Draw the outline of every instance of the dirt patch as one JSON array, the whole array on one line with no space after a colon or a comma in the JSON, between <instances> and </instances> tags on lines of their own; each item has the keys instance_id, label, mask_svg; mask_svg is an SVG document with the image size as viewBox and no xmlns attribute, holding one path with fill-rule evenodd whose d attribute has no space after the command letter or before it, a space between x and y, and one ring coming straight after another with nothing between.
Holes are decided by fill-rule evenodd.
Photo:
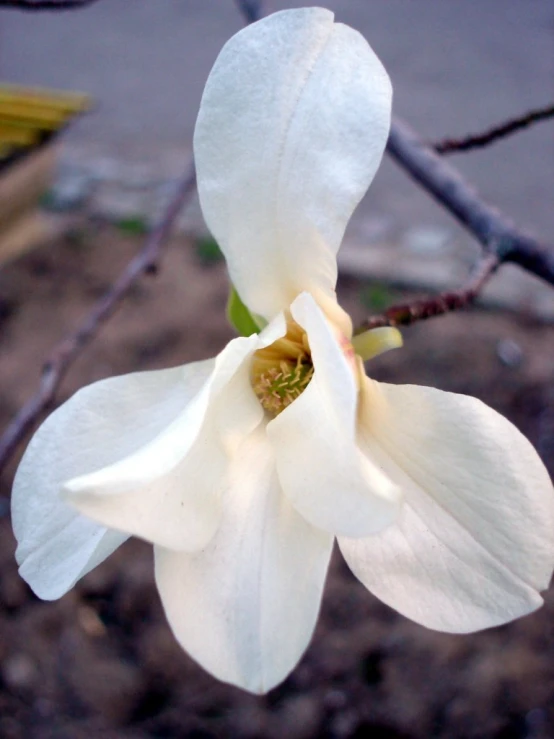
<instances>
[{"instance_id":1,"label":"dirt patch","mask_svg":"<svg viewBox=\"0 0 554 739\"><path fill-rule=\"evenodd\" d=\"M39 602L19 578L13 557L14 545L6 502L14 465L2 479L0 558L0 736L8 739L194 737L336 738L523 737L537 739L554 735L554 597L548 593L544 609L511 625L464 637L435 633L411 623L380 603L356 582L338 556L334 557L316 635L302 662L285 683L265 697L254 697L211 679L178 648L167 626L153 582L151 548L132 540L57 603ZM405 348L382 357L370 367L374 377L391 382L416 383L476 395L508 417L530 438L554 472L553 329L524 319L474 311L421 324L405 331ZM140 240L97 225L27 256L0 273L0 425L5 425L36 386L40 364L50 348L76 324L140 245ZM214 355L232 335L224 317L227 288L224 264L203 265L188 239L180 238L171 243L159 276L145 279L77 362L65 381L60 399L66 399L76 388L107 375L173 365ZM351 280L340 284L341 300L357 320L365 314L360 299L362 286ZM520 352L510 367L498 359L498 341L514 341Z\"/></svg>"}]
</instances>

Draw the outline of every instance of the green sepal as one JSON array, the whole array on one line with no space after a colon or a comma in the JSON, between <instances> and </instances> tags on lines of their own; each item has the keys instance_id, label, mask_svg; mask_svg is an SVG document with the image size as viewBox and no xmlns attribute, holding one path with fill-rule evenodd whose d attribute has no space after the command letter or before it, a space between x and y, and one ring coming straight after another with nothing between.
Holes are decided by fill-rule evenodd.
<instances>
[{"instance_id":1,"label":"green sepal","mask_svg":"<svg viewBox=\"0 0 554 739\"><path fill-rule=\"evenodd\" d=\"M231 289L229 295L226 312L227 318L231 324L237 331L239 335L247 337L255 333L260 333L262 327L254 317L241 299L233 285L231 285Z\"/></svg>"}]
</instances>

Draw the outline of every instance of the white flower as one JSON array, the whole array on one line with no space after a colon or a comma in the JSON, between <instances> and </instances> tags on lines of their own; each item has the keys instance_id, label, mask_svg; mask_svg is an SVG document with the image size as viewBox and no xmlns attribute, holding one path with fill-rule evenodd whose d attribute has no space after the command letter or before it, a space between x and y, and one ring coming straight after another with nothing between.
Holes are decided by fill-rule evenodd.
<instances>
[{"instance_id":1,"label":"white flower","mask_svg":"<svg viewBox=\"0 0 554 739\"><path fill-rule=\"evenodd\" d=\"M363 38L319 8L280 12L238 33L223 49L206 86L195 134L200 199L206 219L226 256L232 281L243 301L266 328L259 334L235 339L214 359L173 369L110 378L83 389L50 416L33 438L17 473L13 497L13 518L21 574L41 598L58 598L132 534L154 543L156 580L170 625L185 650L216 677L255 692L268 691L292 670L308 644L314 628L334 538L355 575L379 598L422 625L445 631L466 632L503 623L539 608L554 565L554 501L550 479L533 448L509 422L475 399L423 387L382 385L367 378L353 352L364 339L353 339L350 321L335 301L336 255L348 220L376 172L388 135L391 93L388 76ZM399 344L398 332L386 330L366 336L365 356Z\"/></svg>"}]
</instances>

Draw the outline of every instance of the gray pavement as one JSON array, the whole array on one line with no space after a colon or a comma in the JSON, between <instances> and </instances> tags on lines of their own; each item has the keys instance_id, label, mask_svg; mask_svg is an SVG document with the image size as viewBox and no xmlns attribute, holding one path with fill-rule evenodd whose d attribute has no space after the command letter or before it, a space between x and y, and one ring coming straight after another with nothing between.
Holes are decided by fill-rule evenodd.
<instances>
[{"instance_id":1,"label":"gray pavement","mask_svg":"<svg viewBox=\"0 0 554 739\"><path fill-rule=\"evenodd\" d=\"M190 142L203 84L221 45L242 25L232 0L103 0L88 8L63 14L32 14L0 9L0 78L9 81L81 90L91 93L98 103L96 111L78 123L68 138L69 152L147 163L168 173L178 172ZM544 105L554 97L554 2L548 0L329 0L325 4L336 12L338 19L355 27L367 37L387 67L395 88L395 112L409 121L425 137L455 136L478 130L533 107ZM485 196L511 214L520 224L554 242L554 214L552 193L554 181L554 123L545 123L485 151L455 157L455 164L472 179ZM466 242L451 220L389 163L385 164L358 212L348 238L354 241L381 238L397 239L412 224L447 230L460 242ZM268 0L268 11L303 5L296 1Z\"/></svg>"}]
</instances>

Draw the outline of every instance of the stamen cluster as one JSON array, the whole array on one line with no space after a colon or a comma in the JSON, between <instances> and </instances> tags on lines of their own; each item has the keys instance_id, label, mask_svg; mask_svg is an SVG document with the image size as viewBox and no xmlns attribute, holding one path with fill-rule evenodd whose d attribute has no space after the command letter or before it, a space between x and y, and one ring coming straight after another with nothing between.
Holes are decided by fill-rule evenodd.
<instances>
[{"instance_id":1,"label":"stamen cluster","mask_svg":"<svg viewBox=\"0 0 554 739\"><path fill-rule=\"evenodd\" d=\"M252 376L253 389L259 399L262 406L268 413L275 417L300 396L311 380L314 372L309 345L306 334L303 330L290 316L287 320L287 331L286 335L269 346L256 352L253 357Z\"/></svg>"}]
</instances>

